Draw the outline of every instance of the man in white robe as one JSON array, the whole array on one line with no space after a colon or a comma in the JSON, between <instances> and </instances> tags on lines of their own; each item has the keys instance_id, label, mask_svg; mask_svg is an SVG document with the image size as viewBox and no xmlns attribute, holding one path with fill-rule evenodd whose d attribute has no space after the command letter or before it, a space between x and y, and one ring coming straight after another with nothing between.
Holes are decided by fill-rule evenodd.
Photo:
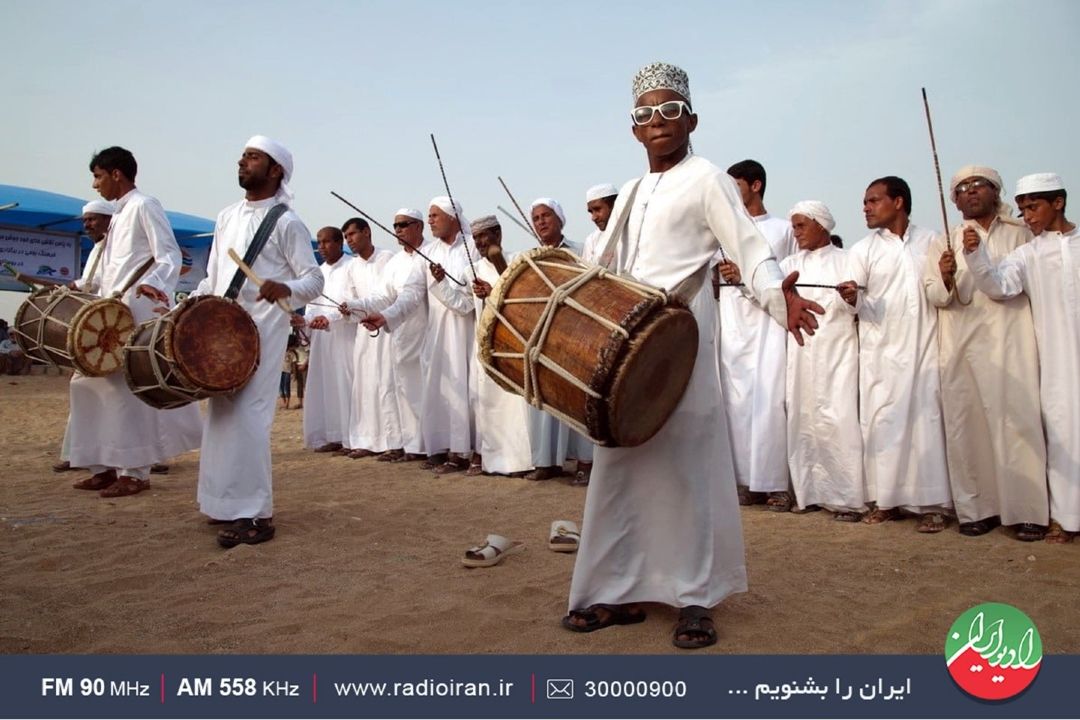
<instances>
[{"instance_id":1,"label":"man in white robe","mask_svg":"<svg viewBox=\"0 0 1080 720\"><path fill-rule=\"evenodd\" d=\"M360 327L356 333L351 358L353 373L348 446L352 449L348 456L354 459L390 452L399 453L403 445L393 374L392 338L378 331L371 333ZM384 269L393 255L392 251L377 248L373 245L370 226L364 218L350 218L343 226L344 236L354 256L349 268L343 304L350 322L355 324L366 314L369 302L383 296L385 288Z\"/></svg>"},{"instance_id":2,"label":"man in white robe","mask_svg":"<svg viewBox=\"0 0 1080 720\"><path fill-rule=\"evenodd\" d=\"M866 494L862 458L862 441L858 411L859 384L858 339L854 307L844 301L835 288L803 288L799 290L804 296L817 302L826 310L811 344L801 347L794 343L787 344L786 398L788 462L797 505L804 510L818 505L834 513L834 520L856 523L866 510ZM780 268L786 274L797 271L805 283L836 286L849 278L846 252L832 244L830 235L836 224L827 206L817 201L804 201L794 205L789 214L799 251L780 261Z\"/></svg>"},{"instance_id":3,"label":"man in white robe","mask_svg":"<svg viewBox=\"0 0 1080 720\"><path fill-rule=\"evenodd\" d=\"M618 189L615 185L607 183L593 186L586 191L586 208L591 220L597 228L589 234L584 242L581 254L582 261L591 264L595 264L598 256L597 243L600 237L606 228L618 194Z\"/></svg>"},{"instance_id":4,"label":"man in white robe","mask_svg":"<svg viewBox=\"0 0 1080 720\"><path fill-rule=\"evenodd\" d=\"M574 460L576 464L572 485L587 486L591 476L593 456L593 442L545 411L529 405L529 439L532 452L533 470L526 475L526 479L538 481L546 480L563 475L563 465L566 460ZM563 234L566 218L564 211L559 203L551 198L539 198L531 205L531 220L542 247L564 248L580 256L582 250L581 246L567 239Z\"/></svg>"},{"instance_id":5,"label":"man in white robe","mask_svg":"<svg viewBox=\"0 0 1080 720\"><path fill-rule=\"evenodd\" d=\"M934 233L910 223L911 195L907 183L894 175L871 181L864 196L864 215L872 233L855 244L848 253L853 280L839 285L845 300L857 307L859 320L860 411L868 498L878 506L863 519L871 525L900 518L901 510L921 516L917 531L932 534L943 530L952 505L945 449L945 434L941 407L937 333L937 312L924 293L923 272Z\"/></svg>"},{"instance_id":6,"label":"man in white robe","mask_svg":"<svg viewBox=\"0 0 1080 720\"><path fill-rule=\"evenodd\" d=\"M1029 302L1025 295L997 302L976 289L963 252L964 235L975 235L987 248L993 264L1032 239L1023 222L1011 216L1011 207L999 197L1003 182L994 168L966 165L953 176L949 193L965 221L954 229L950 247L940 235L929 249L923 280L929 300L938 308L940 369L949 474L961 535L981 536L1001 524L1014 527L1017 539L1034 542L1044 537L1049 518L1045 445L1040 411L1037 349Z\"/></svg>"},{"instance_id":7,"label":"man in white robe","mask_svg":"<svg viewBox=\"0 0 1080 720\"><path fill-rule=\"evenodd\" d=\"M523 397L504 390L490 378L481 366L476 342L474 345L473 371L475 392L474 411L476 422L476 451L467 474L474 475L482 473L511 475L522 474L532 469L532 456L527 427L528 419L528 406ZM501 226L495 216L485 216L471 223L471 232L479 257L476 263L477 279L473 284L478 326L483 315L484 303L501 275L489 258L491 248L502 248Z\"/></svg>"},{"instance_id":8,"label":"man in white robe","mask_svg":"<svg viewBox=\"0 0 1080 720\"><path fill-rule=\"evenodd\" d=\"M1053 544L1069 542L1080 530L1080 381L1080 271L1080 231L1064 217L1067 196L1063 180L1054 173L1039 173L1021 178L1017 183L1016 200L1025 222L1035 237L1032 241L1017 248L994 266L986 245L978 234L964 236L964 254L977 288L992 298L1002 300L1025 293L1029 300L1038 344L1043 425L1046 433L1050 528L1044 539Z\"/></svg>"},{"instance_id":9,"label":"man in white robe","mask_svg":"<svg viewBox=\"0 0 1080 720\"><path fill-rule=\"evenodd\" d=\"M785 402L786 331L773 321L748 288L738 286L743 277L735 263L720 254L719 272L726 284L719 288L719 320L718 353L722 391L732 446L745 449L735 455L735 471L742 505L766 501L770 510L785 512L791 509L787 460ZM766 186L766 171L758 161L745 160L731 166L727 172L735 179L744 206L771 248L773 257L779 262L796 250L791 225L786 219L770 216L763 203Z\"/></svg>"},{"instance_id":10,"label":"man in white robe","mask_svg":"<svg viewBox=\"0 0 1080 720\"><path fill-rule=\"evenodd\" d=\"M234 394L209 398L201 454L197 497L201 511L213 521L232 523L218 533L218 543L225 547L264 542L274 537L270 430L274 420L281 362L291 330L291 318L278 304L279 299L296 309L314 300L323 288L324 281L311 247L311 233L293 210L288 209L276 220L267 242L250 267L263 282L260 287L246 279L235 299L253 318L260 335L260 360L258 369L246 385ZM293 156L283 145L259 134L248 141L239 160L238 182L245 191L245 199L224 209L217 217L206 275L192 295L224 295L238 267L227 254L231 248L242 258L266 215L279 203L290 207L293 196L288 184L293 172Z\"/></svg>"},{"instance_id":11,"label":"man in white robe","mask_svg":"<svg viewBox=\"0 0 1080 720\"><path fill-rule=\"evenodd\" d=\"M347 320L336 307L323 307L332 304L330 298L337 303L345 301L349 267L354 257L343 252L344 237L340 228L329 226L319 230L316 237L319 253L323 258L320 270L325 280L319 307L313 307L307 324L311 329L308 368L305 391L307 401L304 407L303 426L305 446L319 452L334 452L342 449L349 439L351 393L353 378L353 365L351 359L355 343L356 324Z\"/></svg>"},{"instance_id":12,"label":"man in white robe","mask_svg":"<svg viewBox=\"0 0 1080 720\"><path fill-rule=\"evenodd\" d=\"M179 409L183 412L157 410L144 403L130 391L122 373L96 378L74 375L71 382L70 464L88 469L94 475L75 484L77 489L98 490L104 498L137 494L150 487L149 468L173 455L198 447L200 424L197 407ZM109 297L134 280L121 299L131 310L136 324L152 319L169 308L181 266L181 253L160 202L135 188L137 164L133 155L123 148L113 147L99 152L90 162L95 189L115 206L97 274L89 281L101 297ZM175 433L168 433L168 418L176 418ZM153 263L139 278L139 271L147 260Z\"/></svg>"},{"instance_id":13,"label":"man in white robe","mask_svg":"<svg viewBox=\"0 0 1080 720\"><path fill-rule=\"evenodd\" d=\"M699 331L698 357L687 389L667 423L650 440L634 448L596 448L594 473L586 498L582 536L571 584L568 615L562 620L565 628L584 633L614 625L641 622L646 617L638 602L661 602L680 608L680 620L672 639L678 647L696 648L714 644L717 636L707 610L732 593L746 591L746 577L739 510L712 339L715 321L715 303L694 302ZM688 81L684 71L662 62L643 68L634 79L634 135L645 147L650 173L623 186L602 243L601 264L668 291L687 302L708 296L704 286L712 258L721 245L744 271L749 285L775 319L798 333L816 324L808 310L821 308L798 297L791 286L794 276L784 280L765 240L741 207L735 183L718 167L689 153L689 135L698 123L690 108Z\"/></svg>"}]
</instances>

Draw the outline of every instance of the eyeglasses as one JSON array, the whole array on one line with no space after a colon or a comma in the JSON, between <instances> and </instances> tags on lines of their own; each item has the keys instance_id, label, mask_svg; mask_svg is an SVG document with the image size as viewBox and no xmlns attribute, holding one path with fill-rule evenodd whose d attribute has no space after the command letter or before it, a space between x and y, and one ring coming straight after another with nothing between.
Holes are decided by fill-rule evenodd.
<instances>
[{"instance_id":1,"label":"eyeglasses","mask_svg":"<svg viewBox=\"0 0 1080 720\"><path fill-rule=\"evenodd\" d=\"M392 226L395 230L400 229L404 229L413 224L420 222L420 221L415 220L408 221L394 222Z\"/></svg>"},{"instance_id":2,"label":"eyeglasses","mask_svg":"<svg viewBox=\"0 0 1080 720\"><path fill-rule=\"evenodd\" d=\"M994 184L988 180L983 178L976 178L959 184L956 189L957 193L965 193L971 190L977 190L984 187L995 188Z\"/></svg>"},{"instance_id":3,"label":"eyeglasses","mask_svg":"<svg viewBox=\"0 0 1080 720\"><path fill-rule=\"evenodd\" d=\"M632 110L631 117L636 125L648 125L654 118L655 113L659 111L661 117L667 120L675 120L681 117L683 112L693 112L687 102L680 100L674 100L665 102L659 105L651 106L646 105L636 107Z\"/></svg>"}]
</instances>

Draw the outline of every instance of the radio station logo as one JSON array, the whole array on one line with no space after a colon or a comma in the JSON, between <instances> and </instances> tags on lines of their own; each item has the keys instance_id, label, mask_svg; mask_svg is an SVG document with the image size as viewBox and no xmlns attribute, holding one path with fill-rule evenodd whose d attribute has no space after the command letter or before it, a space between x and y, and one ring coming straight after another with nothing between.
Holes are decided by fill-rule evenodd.
<instances>
[{"instance_id":1,"label":"radio station logo","mask_svg":"<svg viewBox=\"0 0 1080 720\"><path fill-rule=\"evenodd\" d=\"M1000 603L984 603L970 609L958 617L948 632L945 644L945 656L949 673L959 687L973 697L984 700L998 701L1012 698L1024 691L1034 680L1040 670L1043 652L1041 638L1033 621L1024 613L1011 605Z\"/></svg>"}]
</instances>

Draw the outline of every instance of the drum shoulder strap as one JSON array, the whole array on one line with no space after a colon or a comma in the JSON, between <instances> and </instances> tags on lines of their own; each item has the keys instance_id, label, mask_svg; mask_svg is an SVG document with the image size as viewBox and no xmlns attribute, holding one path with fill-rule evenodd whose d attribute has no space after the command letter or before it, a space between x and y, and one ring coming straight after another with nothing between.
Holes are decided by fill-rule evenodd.
<instances>
[{"instance_id":1,"label":"drum shoulder strap","mask_svg":"<svg viewBox=\"0 0 1080 720\"><path fill-rule=\"evenodd\" d=\"M606 243L598 255L598 264L613 271L617 248L625 233L635 198L641 182L640 177L635 183L625 203L622 207L620 216L616 218Z\"/></svg>"},{"instance_id":2,"label":"drum shoulder strap","mask_svg":"<svg viewBox=\"0 0 1080 720\"><path fill-rule=\"evenodd\" d=\"M289 208L285 203L278 203L271 208L260 224L242 259L248 267L252 267L256 259L268 240L282 214ZM237 269L224 295L227 299L236 299L238 296L246 277L242 270Z\"/></svg>"}]
</instances>

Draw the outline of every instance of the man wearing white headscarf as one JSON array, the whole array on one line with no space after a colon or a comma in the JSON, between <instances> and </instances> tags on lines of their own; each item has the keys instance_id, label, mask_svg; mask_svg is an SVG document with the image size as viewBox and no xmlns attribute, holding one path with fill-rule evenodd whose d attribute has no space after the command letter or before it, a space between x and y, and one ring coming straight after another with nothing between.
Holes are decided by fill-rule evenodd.
<instances>
[{"instance_id":1,"label":"man wearing white headscarf","mask_svg":"<svg viewBox=\"0 0 1080 720\"><path fill-rule=\"evenodd\" d=\"M938 308L940 369L949 476L961 535L979 536L1002 524L1015 527L1016 539L1031 541L1043 538L1048 520L1045 447L1040 414L1037 347L1029 302L1024 294L998 303L976 288L965 254L959 251L966 235L979 237L994 264L1032 238L1022 221L1012 217L1010 205L1001 199L1002 179L993 168L968 164L952 177L949 195L963 217L963 223L953 229L949 246L941 235L930 245L923 280L928 298Z\"/></svg>"},{"instance_id":2,"label":"man wearing white headscarf","mask_svg":"<svg viewBox=\"0 0 1080 720\"><path fill-rule=\"evenodd\" d=\"M797 505L804 509L817 505L835 513L834 519L856 523L866 509L866 492L862 460L862 441L858 411L858 341L854 307L845 302L835 288L806 288L800 291L826 309L812 343L803 348L792 342L787 345L786 395L788 462ZM797 271L805 283L835 286L849 278L846 252L832 244L830 235L836 224L827 206L817 201L804 201L796 204L788 213L799 250L779 263L784 274Z\"/></svg>"},{"instance_id":3,"label":"man wearing white headscarf","mask_svg":"<svg viewBox=\"0 0 1080 720\"><path fill-rule=\"evenodd\" d=\"M809 311L822 309L799 297L792 286L796 277L783 278L764 238L742 208L735 182L714 164L689 153L689 134L698 126L691 108L688 78L683 70L662 62L643 67L633 82L633 133L646 150L650 173L623 186L601 244L600 264L659 288L691 306L699 326L697 358L687 389L667 422L651 439L636 447L596 447L596 463L585 504L583 530L563 626L579 633L646 620L641 603L658 601L681 609L672 641L679 648L699 648L716 643L717 634L708 610L733 593L747 590L739 508L713 344L716 306L706 282L712 259L721 247L743 269L747 285L775 319L802 339L801 333L816 325Z\"/></svg>"},{"instance_id":4,"label":"man wearing white headscarf","mask_svg":"<svg viewBox=\"0 0 1080 720\"><path fill-rule=\"evenodd\" d=\"M1080 382L1080 265L1080 232L1065 216L1067 194L1062 179L1054 173L1039 173L1023 177L1017 183L1016 202L1035 239L1021 245L994 265L987 244L980 234L966 234L963 239L964 254L977 289L999 301L1025 294L1029 298L1039 352L1040 392L1044 430L1046 434L1050 529L1044 538L1051 543L1068 543L1080 529Z\"/></svg>"},{"instance_id":5,"label":"man wearing white headscarf","mask_svg":"<svg viewBox=\"0 0 1080 720\"><path fill-rule=\"evenodd\" d=\"M591 441L545 411L529 405L529 436L534 469L526 477L531 480L546 480L562 475L564 461L568 459L577 461L572 485L589 485L593 455L593 445ZM561 205L553 198L538 198L531 205L531 220L542 247L564 248L580 256L582 251L581 246L568 240L563 233L566 217Z\"/></svg>"},{"instance_id":6,"label":"man wearing white headscarf","mask_svg":"<svg viewBox=\"0 0 1080 720\"><path fill-rule=\"evenodd\" d=\"M250 267L263 282L261 288L246 280L235 300L252 316L260 336L259 369L242 389L232 395L212 397L208 401L199 472L198 499L201 511L213 521L232 523L218 533L218 543L225 547L264 542L274 537L270 433L275 413L280 364L291 330L291 318L276 304L279 299L296 309L314 300L323 288L324 280L312 251L310 231L290 207L278 218L263 249ZM255 136L246 143L238 163L238 182L245 191L245 199L228 207L218 214L206 274L193 295L224 295L238 267L227 254L230 249L243 256L266 215L278 204L291 206L292 195L287 186L293 171L293 156L284 146L264 136Z\"/></svg>"},{"instance_id":7,"label":"man wearing white headscarf","mask_svg":"<svg viewBox=\"0 0 1080 720\"><path fill-rule=\"evenodd\" d=\"M733 447L746 449L735 455L735 471L742 504L765 501L770 510L785 512L792 508L787 461L785 402L785 364L786 332L774 322L748 289L738 285L744 281L740 270L729 258L719 255L718 270L728 285L718 287L719 334L717 338L721 385ZM744 207L771 248L773 256L778 262L796 251L791 225L785 218L771 216L763 203L767 179L764 167L756 160L748 159L734 164L727 170L739 189Z\"/></svg>"},{"instance_id":8,"label":"man wearing white headscarf","mask_svg":"<svg viewBox=\"0 0 1080 720\"><path fill-rule=\"evenodd\" d=\"M593 186L586 191L586 209L590 216L591 221L596 225L596 229L589 234L584 242L581 257L586 263L595 264L598 256L597 241L606 228L618 194L618 189L614 184L607 183Z\"/></svg>"}]
</instances>

